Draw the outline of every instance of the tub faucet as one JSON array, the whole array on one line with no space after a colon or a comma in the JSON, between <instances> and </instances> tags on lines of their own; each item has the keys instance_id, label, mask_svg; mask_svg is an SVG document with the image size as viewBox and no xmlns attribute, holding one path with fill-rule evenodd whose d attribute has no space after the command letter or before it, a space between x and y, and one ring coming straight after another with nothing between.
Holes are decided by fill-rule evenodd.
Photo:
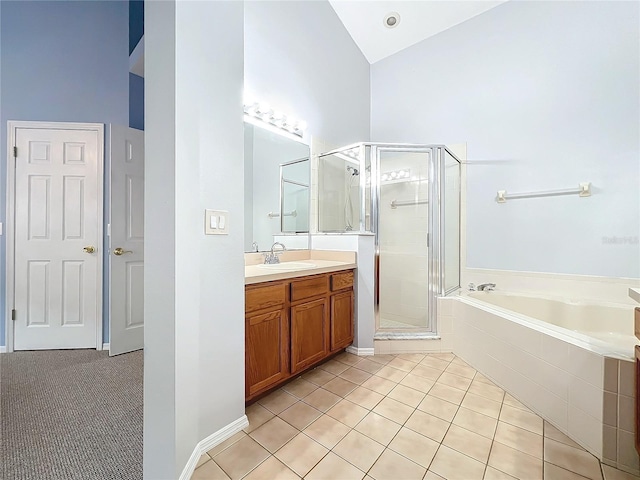
<instances>
[{"instance_id":1,"label":"tub faucet","mask_svg":"<svg viewBox=\"0 0 640 480\"><path fill-rule=\"evenodd\" d=\"M486 284L481 284L477 286L477 290L480 291L491 291L495 289L496 285L497 284L491 283L484 283Z\"/></svg>"},{"instance_id":2,"label":"tub faucet","mask_svg":"<svg viewBox=\"0 0 640 480\"><path fill-rule=\"evenodd\" d=\"M264 253L265 259L264 264L276 264L280 263L278 255L284 252L287 248L280 242L275 242L272 246L270 252ZM277 251L275 249L276 246L280 246L282 248Z\"/></svg>"}]
</instances>

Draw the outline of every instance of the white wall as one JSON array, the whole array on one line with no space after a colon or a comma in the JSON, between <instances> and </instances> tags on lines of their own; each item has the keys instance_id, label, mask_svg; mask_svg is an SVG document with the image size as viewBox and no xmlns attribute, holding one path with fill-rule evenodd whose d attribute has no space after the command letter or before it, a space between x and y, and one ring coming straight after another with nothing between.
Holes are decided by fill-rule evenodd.
<instances>
[{"instance_id":1,"label":"white wall","mask_svg":"<svg viewBox=\"0 0 640 480\"><path fill-rule=\"evenodd\" d=\"M376 141L435 143L468 143L467 192L467 267L627 277L640 276L640 188L640 95L639 6L637 2L508 2L371 66L372 115L371 136ZM498 189L514 192L570 188L588 180L594 184L594 196L584 199L575 196L528 199L499 204L494 201ZM620 243L605 243L609 237L617 237Z\"/></svg>"},{"instance_id":2,"label":"white wall","mask_svg":"<svg viewBox=\"0 0 640 480\"><path fill-rule=\"evenodd\" d=\"M343 145L369 139L370 109L370 66L327 1L283 1L269 2L247 1L245 5L245 91L259 101L267 102L274 108L307 121L309 134L335 145Z\"/></svg>"},{"instance_id":3,"label":"white wall","mask_svg":"<svg viewBox=\"0 0 640 480\"><path fill-rule=\"evenodd\" d=\"M144 476L150 479L178 477L198 442L243 416L244 404L243 155L242 89L243 69L243 5L238 2L147 2L145 32L147 85L146 130L147 167L145 189L145 204L149 214L145 216L146 251L145 300L145 357ZM204 208L229 210L229 236L205 236L203 230Z\"/></svg>"}]
</instances>

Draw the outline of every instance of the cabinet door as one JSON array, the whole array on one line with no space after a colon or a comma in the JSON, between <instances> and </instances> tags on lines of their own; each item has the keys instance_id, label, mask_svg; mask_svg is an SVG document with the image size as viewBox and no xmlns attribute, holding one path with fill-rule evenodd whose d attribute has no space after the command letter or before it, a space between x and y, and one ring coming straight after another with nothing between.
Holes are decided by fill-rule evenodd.
<instances>
[{"instance_id":1,"label":"cabinet door","mask_svg":"<svg viewBox=\"0 0 640 480\"><path fill-rule=\"evenodd\" d=\"M341 293L330 296L331 306L331 352L343 348L353 343L354 333L353 315L354 297L353 290Z\"/></svg>"},{"instance_id":2,"label":"cabinet door","mask_svg":"<svg viewBox=\"0 0 640 480\"><path fill-rule=\"evenodd\" d=\"M287 324L287 318L285 310L278 310L273 312L251 315L246 317L245 347L246 375L246 393L247 397L276 383L288 376L288 346L289 342Z\"/></svg>"},{"instance_id":3,"label":"cabinet door","mask_svg":"<svg viewBox=\"0 0 640 480\"><path fill-rule=\"evenodd\" d=\"M304 303L291 307L291 373L295 373L324 358L328 352L327 337L327 303L326 298L316 300Z\"/></svg>"}]
</instances>

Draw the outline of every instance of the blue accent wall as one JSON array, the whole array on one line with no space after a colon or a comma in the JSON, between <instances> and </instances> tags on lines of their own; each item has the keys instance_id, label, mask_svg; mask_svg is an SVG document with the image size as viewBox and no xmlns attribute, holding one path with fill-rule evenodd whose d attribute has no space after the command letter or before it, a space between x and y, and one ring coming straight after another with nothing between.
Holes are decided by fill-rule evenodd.
<instances>
[{"instance_id":1,"label":"blue accent wall","mask_svg":"<svg viewBox=\"0 0 640 480\"><path fill-rule=\"evenodd\" d=\"M127 1L4 1L0 1L0 44L2 52L0 60L0 125L1 129L0 152L0 182L2 194L0 198L0 221L6 226L6 198L5 193L7 166L7 120L89 122L129 125L129 6ZM0 345L6 345L5 332L5 312L6 308L5 289L6 238L4 234L0 238ZM108 340L108 323L105 315L104 322L105 343ZM105 170L108 171L108 152L105 150ZM108 297L104 297L104 305L108 304ZM108 273L105 268L105 285Z\"/></svg>"},{"instance_id":2,"label":"blue accent wall","mask_svg":"<svg viewBox=\"0 0 640 480\"><path fill-rule=\"evenodd\" d=\"M144 130L144 78L131 73L129 75L129 127L137 129Z\"/></svg>"}]
</instances>

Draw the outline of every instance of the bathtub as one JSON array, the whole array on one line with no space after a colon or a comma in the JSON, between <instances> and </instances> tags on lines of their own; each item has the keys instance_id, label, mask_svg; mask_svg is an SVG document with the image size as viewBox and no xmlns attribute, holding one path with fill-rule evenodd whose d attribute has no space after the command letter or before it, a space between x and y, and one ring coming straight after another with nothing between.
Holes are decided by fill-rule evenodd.
<instances>
[{"instance_id":1,"label":"bathtub","mask_svg":"<svg viewBox=\"0 0 640 480\"><path fill-rule=\"evenodd\" d=\"M640 463L634 445L634 422L632 406L635 402L634 375L634 347L637 343L634 333L633 306L621 304L563 299L559 297L530 295L491 291L487 292L468 292L457 297L453 310L453 352L607 464L635 474L640 473Z\"/></svg>"}]
</instances>

